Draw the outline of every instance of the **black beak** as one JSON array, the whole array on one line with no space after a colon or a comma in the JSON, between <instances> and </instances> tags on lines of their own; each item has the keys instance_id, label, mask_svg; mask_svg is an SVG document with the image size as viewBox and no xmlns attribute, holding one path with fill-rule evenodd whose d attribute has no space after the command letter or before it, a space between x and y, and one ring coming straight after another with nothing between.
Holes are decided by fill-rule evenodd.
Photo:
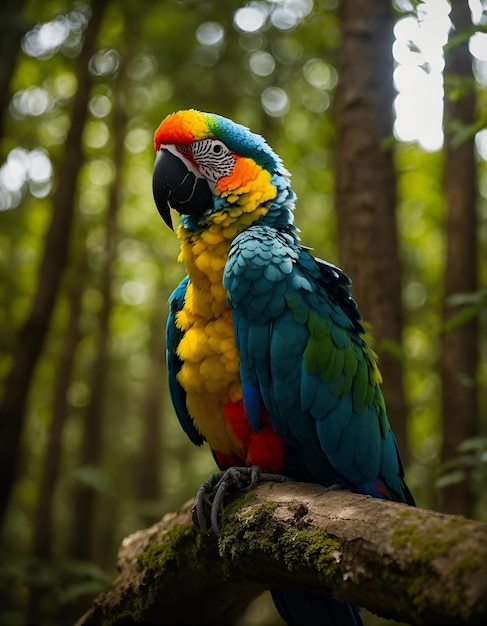
<instances>
[{"instance_id":1,"label":"black beak","mask_svg":"<svg viewBox=\"0 0 487 626\"><path fill-rule=\"evenodd\" d=\"M182 157L180 158L165 148L161 148L157 153L153 173L153 195L158 211L168 226L173 230L170 208L174 209L181 214L196 216L203 214L205 210L211 206L213 199L212 192L206 180L195 175L186 165Z\"/></svg>"}]
</instances>

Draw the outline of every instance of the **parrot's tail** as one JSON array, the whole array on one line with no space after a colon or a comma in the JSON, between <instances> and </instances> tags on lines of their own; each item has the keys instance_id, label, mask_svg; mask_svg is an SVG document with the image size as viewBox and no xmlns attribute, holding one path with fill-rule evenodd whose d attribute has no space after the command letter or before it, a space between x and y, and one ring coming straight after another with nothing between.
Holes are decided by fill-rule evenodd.
<instances>
[{"instance_id":1,"label":"parrot's tail","mask_svg":"<svg viewBox=\"0 0 487 626\"><path fill-rule=\"evenodd\" d=\"M272 598L280 614L289 626L363 626L358 607L350 603L342 603L327 596L303 590L279 589L271 591Z\"/></svg>"}]
</instances>

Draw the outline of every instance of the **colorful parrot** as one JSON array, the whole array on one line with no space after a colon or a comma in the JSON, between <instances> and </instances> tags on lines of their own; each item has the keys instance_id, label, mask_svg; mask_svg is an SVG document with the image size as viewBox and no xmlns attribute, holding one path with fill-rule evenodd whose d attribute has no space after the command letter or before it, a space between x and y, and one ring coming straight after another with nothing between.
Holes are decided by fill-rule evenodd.
<instances>
[{"instance_id":1,"label":"colorful parrot","mask_svg":"<svg viewBox=\"0 0 487 626\"><path fill-rule=\"evenodd\" d=\"M155 131L154 200L163 219L172 229L171 208L182 214L177 234L181 241L180 261L184 262L188 273L170 297L170 311L167 324L167 360L171 398L182 427L196 446L207 440L219 469L246 467L252 485L258 480L253 469L298 480L412 504L413 499L406 485L398 448L387 418L375 353L366 344L360 315L350 292L350 280L338 267L314 257L308 248L300 245L292 217L296 197L290 186L290 177L279 158L261 136L222 116L186 109L167 116ZM272 590L273 600L287 624L362 624L357 607L303 590Z\"/></svg>"}]
</instances>

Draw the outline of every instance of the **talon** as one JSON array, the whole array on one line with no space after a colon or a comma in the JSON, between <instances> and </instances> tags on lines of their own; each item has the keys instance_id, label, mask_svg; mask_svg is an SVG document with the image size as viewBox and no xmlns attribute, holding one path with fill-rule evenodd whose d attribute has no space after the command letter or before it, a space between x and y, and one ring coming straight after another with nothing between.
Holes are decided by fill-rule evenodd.
<instances>
[{"instance_id":1,"label":"talon","mask_svg":"<svg viewBox=\"0 0 487 626\"><path fill-rule=\"evenodd\" d=\"M218 516L228 491L234 486L243 491L250 491L260 482L268 481L277 482L284 482L290 480L288 477L278 474L264 473L259 465L248 467L231 467L226 470L210 475L207 481L200 486L195 497L195 504L193 508L193 521L203 532L208 533L208 525L217 537L219 535Z\"/></svg>"},{"instance_id":2,"label":"talon","mask_svg":"<svg viewBox=\"0 0 487 626\"><path fill-rule=\"evenodd\" d=\"M203 483L199 488L195 498L195 503L192 510L193 514L193 521L204 533L208 532L206 521L208 517L207 511L211 511L211 502L207 492L208 483Z\"/></svg>"}]
</instances>

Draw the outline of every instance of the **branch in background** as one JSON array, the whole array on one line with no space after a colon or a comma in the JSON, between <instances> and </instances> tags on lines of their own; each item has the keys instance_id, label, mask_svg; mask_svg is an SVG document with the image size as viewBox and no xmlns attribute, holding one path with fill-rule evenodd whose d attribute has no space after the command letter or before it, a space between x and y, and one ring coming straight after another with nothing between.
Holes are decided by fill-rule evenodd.
<instances>
[{"instance_id":1,"label":"branch in background","mask_svg":"<svg viewBox=\"0 0 487 626\"><path fill-rule=\"evenodd\" d=\"M92 608L78 621L77 626L90 626L101 623L120 624L231 624L249 602L267 588L293 586L333 594L337 599L353 601L379 615L416 624L481 624L487 619L487 524L342 491L324 493L320 486L298 483L277 484L265 483L226 506L222 521L220 539L201 533L192 525L189 501L178 513L170 513L149 529L138 532L124 539L119 554L119 575L110 590L97 598Z\"/></svg>"}]
</instances>

